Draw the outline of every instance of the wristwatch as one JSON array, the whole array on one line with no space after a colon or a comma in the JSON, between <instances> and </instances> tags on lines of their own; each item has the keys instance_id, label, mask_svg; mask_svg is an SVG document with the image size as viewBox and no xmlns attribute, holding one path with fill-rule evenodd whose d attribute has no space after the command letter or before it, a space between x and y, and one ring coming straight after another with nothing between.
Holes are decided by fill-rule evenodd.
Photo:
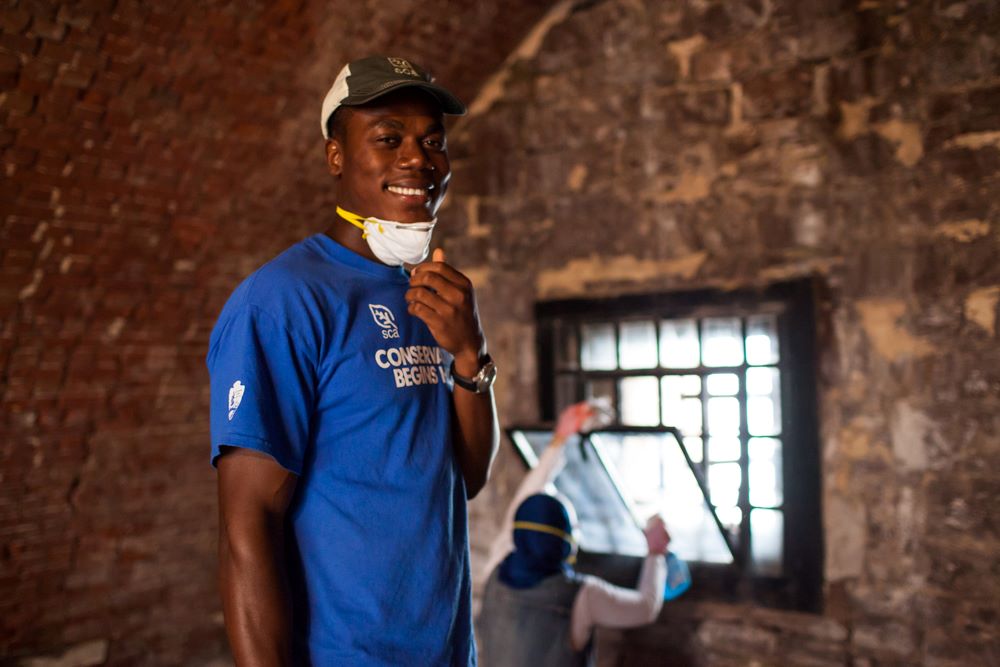
<instances>
[{"instance_id":1,"label":"wristwatch","mask_svg":"<svg viewBox=\"0 0 1000 667\"><path fill-rule=\"evenodd\" d=\"M480 358L482 364L478 372L471 378L464 377L458 374L455 370L454 360L452 360L450 372L453 379L456 385L474 393L479 394L486 393L492 387L497 375L497 367L490 356L487 354Z\"/></svg>"}]
</instances>

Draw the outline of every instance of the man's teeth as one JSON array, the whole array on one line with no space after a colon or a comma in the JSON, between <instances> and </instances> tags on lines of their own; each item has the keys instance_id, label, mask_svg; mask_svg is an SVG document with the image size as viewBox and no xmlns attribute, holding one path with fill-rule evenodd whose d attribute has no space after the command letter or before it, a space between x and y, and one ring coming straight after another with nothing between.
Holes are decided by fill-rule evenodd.
<instances>
[{"instance_id":1,"label":"man's teeth","mask_svg":"<svg viewBox=\"0 0 1000 667\"><path fill-rule=\"evenodd\" d=\"M420 188L411 188L389 185L387 190L396 194L414 196L426 195L428 189Z\"/></svg>"}]
</instances>

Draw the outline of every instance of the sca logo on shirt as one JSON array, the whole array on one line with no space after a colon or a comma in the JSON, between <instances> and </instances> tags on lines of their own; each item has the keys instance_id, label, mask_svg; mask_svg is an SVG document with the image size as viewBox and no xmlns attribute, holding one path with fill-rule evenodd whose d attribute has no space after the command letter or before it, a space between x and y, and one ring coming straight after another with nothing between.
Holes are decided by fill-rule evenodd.
<instances>
[{"instance_id":1,"label":"sca logo on shirt","mask_svg":"<svg viewBox=\"0 0 1000 667\"><path fill-rule=\"evenodd\" d=\"M242 400L245 390L245 385L242 384L240 380L236 380L230 389L228 395L228 405L229 409L228 414L228 420L232 420Z\"/></svg>"},{"instance_id":2,"label":"sca logo on shirt","mask_svg":"<svg viewBox=\"0 0 1000 667\"><path fill-rule=\"evenodd\" d=\"M390 309L382 305L374 304L368 304L375 322L382 330L382 335L384 339L395 338L399 338L399 333L394 316Z\"/></svg>"}]
</instances>

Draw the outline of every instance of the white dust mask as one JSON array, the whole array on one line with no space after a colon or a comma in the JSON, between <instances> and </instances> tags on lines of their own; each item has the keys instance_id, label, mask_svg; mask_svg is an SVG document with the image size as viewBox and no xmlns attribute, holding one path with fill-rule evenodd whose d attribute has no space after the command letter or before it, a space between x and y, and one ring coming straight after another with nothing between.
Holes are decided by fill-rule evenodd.
<instances>
[{"instance_id":1,"label":"white dust mask","mask_svg":"<svg viewBox=\"0 0 1000 667\"><path fill-rule=\"evenodd\" d=\"M399 266L403 264L417 264L423 261L428 255L432 232L437 220L436 218L426 222L406 223L379 219L374 217L363 217L345 210L338 206L336 210L340 216L363 231L362 238L366 240L374 255L385 264L392 266Z\"/></svg>"}]
</instances>

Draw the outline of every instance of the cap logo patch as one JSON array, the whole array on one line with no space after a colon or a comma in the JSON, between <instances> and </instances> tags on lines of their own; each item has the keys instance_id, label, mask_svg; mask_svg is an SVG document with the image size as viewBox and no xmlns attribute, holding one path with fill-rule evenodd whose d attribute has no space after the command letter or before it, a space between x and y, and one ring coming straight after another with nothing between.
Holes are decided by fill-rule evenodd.
<instances>
[{"instance_id":1,"label":"cap logo patch","mask_svg":"<svg viewBox=\"0 0 1000 667\"><path fill-rule=\"evenodd\" d=\"M396 74L403 74L419 78L419 75L415 69L407 60L399 58L388 57L387 59L393 67Z\"/></svg>"}]
</instances>

